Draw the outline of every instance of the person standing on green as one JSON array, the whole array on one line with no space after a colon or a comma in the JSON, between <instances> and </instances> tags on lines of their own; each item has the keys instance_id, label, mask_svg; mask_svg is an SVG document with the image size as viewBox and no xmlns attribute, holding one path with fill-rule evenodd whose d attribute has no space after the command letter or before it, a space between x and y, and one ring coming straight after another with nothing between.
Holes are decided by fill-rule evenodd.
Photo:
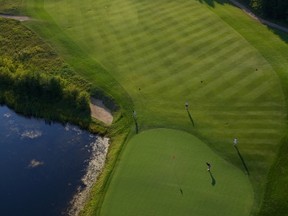
<instances>
[{"instance_id":1,"label":"person standing on green","mask_svg":"<svg viewBox=\"0 0 288 216\"><path fill-rule=\"evenodd\" d=\"M188 110L189 104L190 103L186 102L185 105L186 110Z\"/></svg>"},{"instance_id":2,"label":"person standing on green","mask_svg":"<svg viewBox=\"0 0 288 216\"><path fill-rule=\"evenodd\" d=\"M210 172L211 168L211 164L207 162L206 163L207 167L207 171Z\"/></svg>"},{"instance_id":3,"label":"person standing on green","mask_svg":"<svg viewBox=\"0 0 288 216\"><path fill-rule=\"evenodd\" d=\"M234 147L236 147L238 143L238 139L236 138L234 138L233 143Z\"/></svg>"}]
</instances>

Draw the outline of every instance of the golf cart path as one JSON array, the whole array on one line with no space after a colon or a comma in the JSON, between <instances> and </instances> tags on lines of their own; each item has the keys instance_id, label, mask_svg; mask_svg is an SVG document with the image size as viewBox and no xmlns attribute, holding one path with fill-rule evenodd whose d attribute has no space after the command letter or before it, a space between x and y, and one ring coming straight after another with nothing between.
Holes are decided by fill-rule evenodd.
<instances>
[{"instance_id":1,"label":"golf cart path","mask_svg":"<svg viewBox=\"0 0 288 216\"><path fill-rule=\"evenodd\" d=\"M230 2L242 10L248 15L252 18L258 21L263 24L268 26L272 28L280 30L286 33L288 33L288 28L282 26L266 20L261 18L257 16L247 7L235 0L229 0Z\"/></svg>"}]
</instances>

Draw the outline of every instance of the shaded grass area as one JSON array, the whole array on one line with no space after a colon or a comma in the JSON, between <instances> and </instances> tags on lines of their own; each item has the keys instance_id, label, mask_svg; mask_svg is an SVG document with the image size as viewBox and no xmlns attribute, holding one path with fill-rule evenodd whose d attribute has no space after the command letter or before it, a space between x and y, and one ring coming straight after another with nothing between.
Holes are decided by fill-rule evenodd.
<instances>
[{"instance_id":1,"label":"shaded grass area","mask_svg":"<svg viewBox=\"0 0 288 216\"><path fill-rule=\"evenodd\" d=\"M279 149L279 153L277 158L269 173L268 178L267 187L266 189L262 207L260 211L259 216L271 216L269 215L281 216L286 215L288 210L288 203L287 199L288 193L288 162L287 158L288 150L288 140L287 136L283 139L281 148Z\"/></svg>"},{"instance_id":2,"label":"shaded grass area","mask_svg":"<svg viewBox=\"0 0 288 216\"><path fill-rule=\"evenodd\" d=\"M180 215L184 216L193 215L206 215L249 216L253 200L253 192L252 187L247 176L239 169L222 159L197 138L187 133L173 130L163 129L155 129L143 132L133 137L127 145L123 154L121 155L119 165L116 170L106 195L100 215L106 216L155 215L162 215L169 216ZM207 172L206 163L207 160L212 166L210 172Z\"/></svg>"},{"instance_id":3,"label":"shaded grass area","mask_svg":"<svg viewBox=\"0 0 288 216\"><path fill-rule=\"evenodd\" d=\"M8 0L0 0L0 14L15 15L22 15L22 0L12 0L14 1Z\"/></svg>"},{"instance_id":4,"label":"shaded grass area","mask_svg":"<svg viewBox=\"0 0 288 216\"><path fill-rule=\"evenodd\" d=\"M237 146L234 146L234 148L235 148L240 159L242 163L247 175L249 175L249 170L244 159L239 150Z\"/></svg>"}]
</instances>

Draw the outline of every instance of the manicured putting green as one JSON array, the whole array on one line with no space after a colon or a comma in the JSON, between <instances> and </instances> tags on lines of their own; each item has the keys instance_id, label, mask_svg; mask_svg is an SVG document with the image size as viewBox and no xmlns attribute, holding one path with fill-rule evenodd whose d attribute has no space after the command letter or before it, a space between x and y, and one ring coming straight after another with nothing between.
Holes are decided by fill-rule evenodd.
<instances>
[{"instance_id":1,"label":"manicured putting green","mask_svg":"<svg viewBox=\"0 0 288 216\"><path fill-rule=\"evenodd\" d=\"M134 136L127 146L121 158L106 195L101 211L101 216L142 216L152 215L163 216L187 215L208 216L244 216L249 215L253 202L253 191L247 176L240 170L222 159L196 137L185 132L168 129L155 129L143 132L138 135ZM211 175L207 170L206 164L207 161L212 164ZM234 157L238 157L236 151Z\"/></svg>"}]
</instances>

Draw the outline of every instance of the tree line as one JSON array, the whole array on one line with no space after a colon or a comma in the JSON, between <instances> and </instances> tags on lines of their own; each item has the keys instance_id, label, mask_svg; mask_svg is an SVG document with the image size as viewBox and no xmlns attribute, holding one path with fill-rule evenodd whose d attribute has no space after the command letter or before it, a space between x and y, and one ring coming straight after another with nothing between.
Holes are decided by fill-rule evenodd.
<instances>
[{"instance_id":1,"label":"tree line","mask_svg":"<svg viewBox=\"0 0 288 216\"><path fill-rule=\"evenodd\" d=\"M27 115L37 116L37 114L42 115L44 110L50 116L45 116L51 119L57 116L59 117L59 113L54 109L64 110L66 111L65 115L66 117L60 120L67 121L66 116L70 119L86 116L90 116L90 107L89 105L90 97L87 91L82 90L76 86L68 82L59 76L53 76L49 74L42 73L25 68L20 62L14 62L10 57L0 57L0 103L4 103Z\"/></svg>"},{"instance_id":2,"label":"tree line","mask_svg":"<svg viewBox=\"0 0 288 216\"><path fill-rule=\"evenodd\" d=\"M84 128L88 128L91 122L90 109L89 100L90 102L90 84L79 76L54 50L33 32L25 27L18 21L0 18L0 104L4 104L12 108L17 112L29 116L44 118L48 121L52 121L69 122L77 124Z\"/></svg>"},{"instance_id":3,"label":"tree line","mask_svg":"<svg viewBox=\"0 0 288 216\"><path fill-rule=\"evenodd\" d=\"M273 19L284 21L288 21L288 0L242 0L243 2L247 4L255 11L264 18Z\"/></svg>"}]
</instances>

